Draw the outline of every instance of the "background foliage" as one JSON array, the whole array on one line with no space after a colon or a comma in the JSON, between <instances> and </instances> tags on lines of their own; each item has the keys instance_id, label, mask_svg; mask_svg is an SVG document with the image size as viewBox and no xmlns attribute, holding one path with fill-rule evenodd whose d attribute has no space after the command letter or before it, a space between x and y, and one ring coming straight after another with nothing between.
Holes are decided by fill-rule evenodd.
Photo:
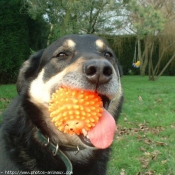
<instances>
[{"instance_id":1,"label":"background foliage","mask_svg":"<svg viewBox=\"0 0 175 175\"><path fill-rule=\"evenodd\" d=\"M23 61L27 59L30 54L45 47L55 40L63 35L73 33L86 34L84 33L97 34L107 39L114 50L122 66L125 75L136 75L141 73L140 69L133 68L132 65L134 54L146 61L144 72L146 75L150 73L154 74L160 72L171 59L171 61L167 68L163 73L163 75L175 75L175 68L174 50L175 43L173 39L175 37L173 28L174 11L171 9L173 1L171 0L166 1L162 0L158 2L154 0L152 1L145 0L141 1L139 0L119 1L111 0L110 1L92 0L87 1L81 0L25 0L0 0L0 68L0 84L16 82L16 78L18 73L19 68ZM125 30L129 30L126 35L121 34ZM139 39L140 47L135 51ZM150 12L145 11L144 7L149 8ZM153 23L154 19L156 19L157 23ZM165 14L167 18L164 18Z\"/></svg>"},{"instance_id":2,"label":"background foliage","mask_svg":"<svg viewBox=\"0 0 175 175\"><path fill-rule=\"evenodd\" d=\"M139 68L134 68L132 65L135 52L135 47L137 47L136 38L138 37L135 35L129 35L115 36L103 35L103 38L106 38L113 49L116 55L119 60L123 70L124 75L139 75L140 73L140 72ZM154 64L155 66L159 59L159 44L161 44L157 39L155 43L155 47L153 51L153 66ZM174 59L169 66L168 69L166 69L163 75L167 75L171 76L175 75L175 59ZM173 53L173 52L169 51L162 59L159 69L161 70L169 59ZM145 47L143 40L141 40L141 47L143 51ZM146 75L148 75L148 66L146 70ZM138 54L138 50L136 50L136 55Z\"/></svg>"},{"instance_id":3,"label":"background foliage","mask_svg":"<svg viewBox=\"0 0 175 175\"><path fill-rule=\"evenodd\" d=\"M16 82L16 78L18 73L19 68L24 60L28 58L30 54L30 50L36 50L41 49L41 48L46 46L46 42L47 30L43 30L44 28L48 29L47 28L43 19L41 18L34 20L26 13L22 10L21 9L21 1L19 0L0 0L0 83L12 83Z\"/></svg>"}]
</instances>

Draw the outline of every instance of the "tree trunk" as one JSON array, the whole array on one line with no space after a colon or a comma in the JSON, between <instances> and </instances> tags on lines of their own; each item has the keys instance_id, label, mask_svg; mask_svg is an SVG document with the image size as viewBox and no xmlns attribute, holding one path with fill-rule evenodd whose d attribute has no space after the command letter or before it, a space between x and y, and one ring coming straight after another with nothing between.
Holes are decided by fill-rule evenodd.
<instances>
[{"instance_id":1,"label":"tree trunk","mask_svg":"<svg viewBox=\"0 0 175 175\"><path fill-rule=\"evenodd\" d=\"M71 15L70 10L68 7L66 10L66 14L64 18L63 19L62 25L60 27L60 32L61 36L66 35L66 31L68 24L70 20L70 13Z\"/></svg>"},{"instance_id":2,"label":"tree trunk","mask_svg":"<svg viewBox=\"0 0 175 175\"><path fill-rule=\"evenodd\" d=\"M50 29L47 41L47 46L49 46L51 41L52 33L54 25L51 23L50 25Z\"/></svg>"},{"instance_id":3,"label":"tree trunk","mask_svg":"<svg viewBox=\"0 0 175 175\"><path fill-rule=\"evenodd\" d=\"M141 76L145 76L146 72L145 74L146 70L146 68L148 64L148 44L146 40L144 43L144 50L142 55L141 52L141 42L142 41L138 40L138 55L140 59L140 74Z\"/></svg>"},{"instance_id":4,"label":"tree trunk","mask_svg":"<svg viewBox=\"0 0 175 175\"><path fill-rule=\"evenodd\" d=\"M145 70L143 66L143 60L144 60L141 53L141 42L139 38L138 41L138 60L140 60L140 75L143 76L145 75Z\"/></svg>"},{"instance_id":5,"label":"tree trunk","mask_svg":"<svg viewBox=\"0 0 175 175\"><path fill-rule=\"evenodd\" d=\"M175 52L173 55L167 63L162 70L158 75L156 78L156 80L161 76L170 64L175 58Z\"/></svg>"},{"instance_id":6,"label":"tree trunk","mask_svg":"<svg viewBox=\"0 0 175 175\"><path fill-rule=\"evenodd\" d=\"M154 47L154 43L152 43L151 50L149 56L149 80L154 81L155 80L155 76L153 68L153 61L152 63L153 57L152 59Z\"/></svg>"}]
</instances>

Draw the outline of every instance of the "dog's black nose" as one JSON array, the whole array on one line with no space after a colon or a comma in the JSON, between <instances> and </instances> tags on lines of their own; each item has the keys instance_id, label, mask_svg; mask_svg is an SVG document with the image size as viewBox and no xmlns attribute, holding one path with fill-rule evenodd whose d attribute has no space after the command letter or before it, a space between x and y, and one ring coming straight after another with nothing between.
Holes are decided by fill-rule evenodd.
<instances>
[{"instance_id":1,"label":"dog's black nose","mask_svg":"<svg viewBox=\"0 0 175 175\"><path fill-rule=\"evenodd\" d=\"M103 84L107 83L111 80L113 72L112 67L112 65L106 60L100 60L95 59L87 61L84 65L84 72L87 79L90 83L95 84Z\"/></svg>"}]
</instances>

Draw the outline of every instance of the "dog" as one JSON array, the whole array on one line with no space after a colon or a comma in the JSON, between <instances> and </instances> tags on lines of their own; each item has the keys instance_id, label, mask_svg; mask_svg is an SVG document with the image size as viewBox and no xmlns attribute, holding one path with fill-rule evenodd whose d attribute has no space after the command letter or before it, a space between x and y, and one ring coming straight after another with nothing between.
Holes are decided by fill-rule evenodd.
<instances>
[{"instance_id":1,"label":"dog","mask_svg":"<svg viewBox=\"0 0 175 175\"><path fill-rule=\"evenodd\" d=\"M4 113L2 125L0 131L0 174L16 174L20 172L22 174L28 173L29 174L62 174L85 175L105 175L107 171L107 163L109 159L110 145L102 146L97 147L93 145L86 134L76 135L78 134L71 135L58 130L52 121L48 110L49 102L53 93L58 89L63 86L91 91L98 93L102 100L104 110L117 121L121 110L123 99L123 93L120 79L122 72L118 61L113 51L105 40L97 36L88 34L84 35L78 35L74 34L65 36L57 40L45 49L41 50L30 57L23 64L20 69L17 81L17 90L18 94ZM107 137L103 134L99 141L107 142ZM106 126L102 126L101 131L105 128L110 130L111 125Z\"/></svg>"}]
</instances>

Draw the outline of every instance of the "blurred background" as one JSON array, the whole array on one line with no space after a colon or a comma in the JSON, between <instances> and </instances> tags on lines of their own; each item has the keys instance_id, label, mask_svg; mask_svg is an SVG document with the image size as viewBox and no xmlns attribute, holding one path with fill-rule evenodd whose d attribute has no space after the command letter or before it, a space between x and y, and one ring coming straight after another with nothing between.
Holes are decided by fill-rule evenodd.
<instances>
[{"instance_id":1,"label":"blurred background","mask_svg":"<svg viewBox=\"0 0 175 175\"><path fill-rule=\"evenodd\" d=\"M175 76L175 70L175 1L173 0L90 0L86 1L82 0L0 0L0 84L7 84L16 82L16 78L18 73L19 68L24 60L28 59L29 55L41 49L46 47L55 40L64 35L76 33L81 34L92 34L99 35L108 40L123 68L124 75L148 75L148 80L156 80L162 75ZM132 65L139 61L139 65L136 67Z\"/></svg>"}]
</instances>

